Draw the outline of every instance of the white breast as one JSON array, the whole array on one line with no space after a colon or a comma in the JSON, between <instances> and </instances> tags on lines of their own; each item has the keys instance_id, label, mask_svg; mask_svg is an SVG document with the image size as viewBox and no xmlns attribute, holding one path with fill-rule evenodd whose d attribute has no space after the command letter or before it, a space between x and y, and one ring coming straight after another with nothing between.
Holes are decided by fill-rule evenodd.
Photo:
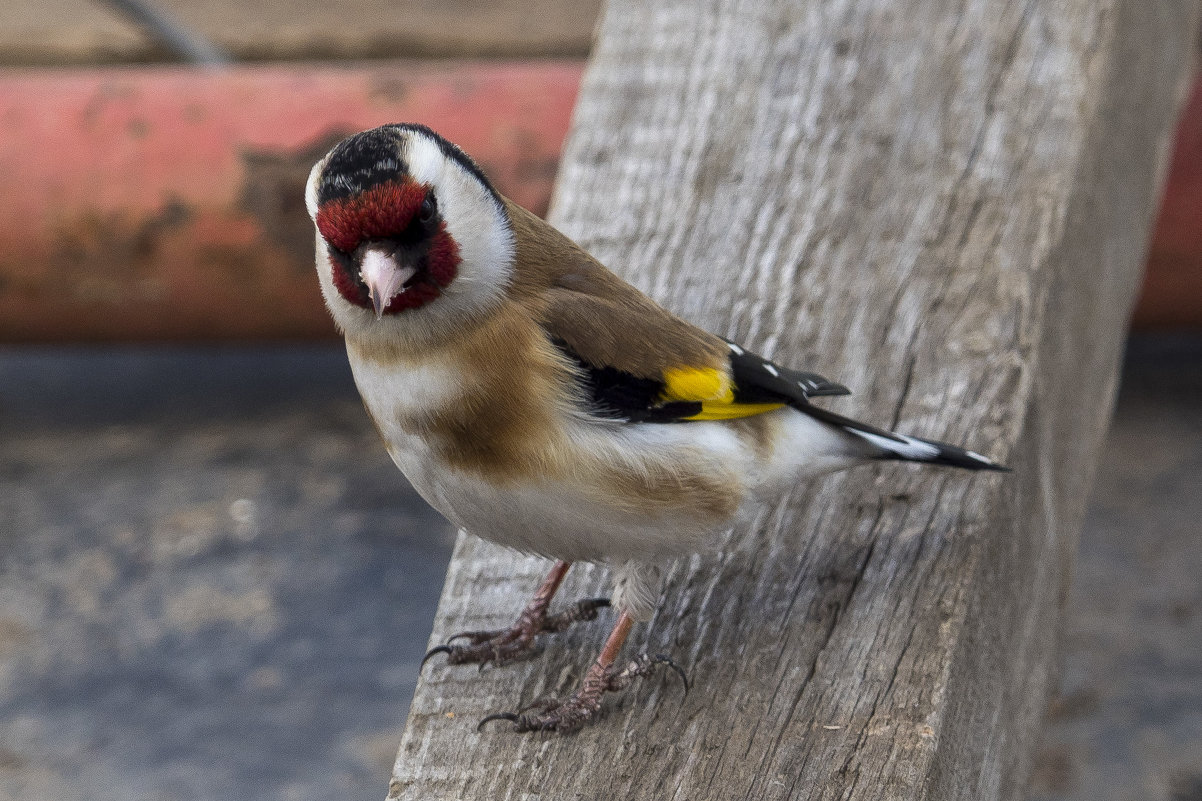
<instances>
[{"instance_id":1,"label":"white breast","mask_svg":"<svg viewBox=\"0 0 1202 801\"><path fill-rule=\"evenodd\" d=\"M651 562L704 550L717 534L755 504L754 497L774 493L798 480L851 465L856 459L835 429L789 408L758 417L768 429L769 449L737 426L717 421L670 425L616 423L572 415L557 416L552 423L560 428L534 461L547 469L508 480L447 463L435 443L400 422L436 409L453 407L468 389L467 379L440 363L383 364L362 359L351 350L351 366L363 399L380 429L390 456L418 492L450 521L473 534L519 550L566 560L617 563L631 561ZM730 488L730 503L718 510L711 493L705 494L698 486Z\"/></svg>"},{"instance_id":2,"label":"white breast","mask_svg":"<svg viewBox=\"0 0 1202 801\"><path fill-rule=\"evenodd\" d=\"M445 474L424 438L406 431L401 424L402 420L455 402L465 389L462 380L444 365L432 362L402 364L384 363L362 358L353 350L348 350L349 359L355 381L365 405L376 423L390 457L423 498L455 523L461 525L450 512L442 489L447 482Z\"/></svg>"},{"instance_id":3,"label":"white breast","mask_svg":"<svg viewBox=\"0 0 1202 801\"><path fill-rule=\"evenodd\" d=\"M391 423L394 429L399 418L418 415L453 403L464 393L465 385L461 376L440 362L428 361L400 363L385 363L362 358L353 350L349 350L349 359L356 384L365 403L382 428Z\"/></svg>"},{"instance_id":4,"label":"white breast","mask_svg":"<svg viewBox=\"0 0 1202 801\"><path fill-rule=\"evenodd\" d=\"M504 482L448 464L439 454L437 444L403 426L402 421L433 409L452 407L467 389L466 379L439 363L384 364L366 359L349 350L352 371L364 401L377 424L392 460L429 503L455 524L479 536L521 550L568 560L604 561L651 560L693 552L702 549L712 534L731 522L699 507L683 490L678 501L664 500L650 512L641 500L623 496L617 476L666 475L660 484L694 486L701 479L721 486L737 482L742 447L737 435L717 424L701 423L687 425L623 424L567 415L555 418L560 429L544 458L548 473Z\"/></svg>"}]
</instances>

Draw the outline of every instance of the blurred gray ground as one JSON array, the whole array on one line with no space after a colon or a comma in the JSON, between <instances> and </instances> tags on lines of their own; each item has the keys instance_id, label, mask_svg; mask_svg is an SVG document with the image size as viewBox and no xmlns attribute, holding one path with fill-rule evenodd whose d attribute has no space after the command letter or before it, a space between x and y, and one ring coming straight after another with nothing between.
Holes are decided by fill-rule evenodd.
<instances>
[{"instance_id":1,"label":"blurred gray ground","mask_svg":"<svg viewBox=\"0 0 1202 801\"><path fill-rule=\"evenodd\" d=\"M381 798L384 793L452 540L448 527L421 505L389 462L357 400L340 346L284 349L0 349L0 799L75 801ZM1066 628L1064 687L1043 737L1031 801L1202 801L1202 394L1202 339L1142 339L1132 346L1116 420L1084 537Z\"/></svg>"},{"instance_id":2,"label":"blurred gray ground","mask_svg":"<svg viewBox=\"0 0 1202 801\"><path fill-rule=\"evenodd\" d=\"M294 350L9 350L0 357L0 798L6 801L383 798L452 543L449 527L413 494L381 448L355 393L341 347Z\"/></svg>"},{"instance_id":3,"label":"blurred gray ground","mask_svg":"<svg viewBox=\"0 0 1202 801\"><path fill-rule=\"evenodd\" d=\"M1031 801L1202 801L1202 339L1145 338L1130 342L1115 419L1099 470L1078 557L1062 640L1063 664L1060 695L1051 706L1037 761Z\"/></svg>"}]
</instances>

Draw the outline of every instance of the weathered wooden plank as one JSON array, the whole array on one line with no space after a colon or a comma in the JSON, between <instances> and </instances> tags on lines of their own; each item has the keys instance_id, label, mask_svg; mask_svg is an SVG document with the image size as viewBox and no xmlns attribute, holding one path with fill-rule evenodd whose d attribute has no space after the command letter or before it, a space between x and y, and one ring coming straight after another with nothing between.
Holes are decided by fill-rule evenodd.
<instances>
[{"instance_id":1,"label":"weathered wooden plank","mask_svg":"<svg viewBox=\"0 0 1202 801\"><path fill-rule=\"evenodd\" d=\"M491 671L433 666L417 690L388 797L395 799L651 799L1015 798L1022 792L1031 737L1050 681L1053 638L1090 474L1109 411L1120 341L1134 291L1197 12L1194 2L1028 2L881 0L642 3L612 0L606 12L563 162L553 219L607 263L683 315L790 364L818 369L858 391L835 408L913 433L966 443L1017 468L1010 477L893 466L858 470L804 488L731 538L724 551L676 565L662 608L629 647L672 653L697 684L685 701L673 683L652 681L609 703L603 722L571 737L517 736L500 727L476 734L478 717L549 692L571 691L605 633L600 624L559 637L536 662ZM501 626L513 618L544 565L462 537L447 579L432 643L457 630ZM603 570L577 571L562 597L604 590Z\"/></svg>"}]
</instances>

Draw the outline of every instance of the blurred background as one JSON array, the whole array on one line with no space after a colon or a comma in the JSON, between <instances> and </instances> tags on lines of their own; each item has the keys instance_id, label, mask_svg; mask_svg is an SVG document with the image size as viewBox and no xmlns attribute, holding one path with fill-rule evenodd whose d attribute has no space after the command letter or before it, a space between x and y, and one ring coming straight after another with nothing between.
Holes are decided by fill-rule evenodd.
<instances>
[{"instance_id":1,"label":"blurred background","mask_svg":"<svg viewBox=\"0 0 1202 801\"><path fill-rule=\"evenodd\" d=\"M414 496L379 445L354 390L341 346L319 298L302 195L309 166L337 139L362 128L402 120L428 123L473 154L506 195L544 214L600 0L286 2L0 1L0 396L0 800L325 799L383 796L433 614L454 532ZM1202 801L1202 189L1202 86L1198 83L1185 109L1130 342L1117 409L1085 530L1064 632L1062 690L1050 706L1029 798Z\"/></svg>"}]
</instances>

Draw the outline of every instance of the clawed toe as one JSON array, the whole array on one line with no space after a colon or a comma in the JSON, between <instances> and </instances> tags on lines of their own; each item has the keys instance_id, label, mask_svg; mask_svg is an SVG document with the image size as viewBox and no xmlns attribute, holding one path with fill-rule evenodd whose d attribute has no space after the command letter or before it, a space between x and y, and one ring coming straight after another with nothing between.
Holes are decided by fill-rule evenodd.
<instances>
[{"instance_id":1,"label":"clawed toe","mask_svg":"<svg viewBox=\"0 0 1202 801\"><path fill-rule=\"evenodd\" d=\"M493 721L500 720L504 720L517 723L521 716L517 713L493 713L483 718L477 725L477 732L482 731L486 724Z\"/></svg>"},{"instance_id":2,"label":"clawed toe","mask_svg":"<svg viewBox=\"0 0 1202 801\"><path fill-rule=\"evenodd\" d=\"M634 679L648 674L657 665L663 665L672 670L678 675L682 682L685 697L689 693L690 683L686 674L682 667L669 657L662 654L652 655L640 654L635 657L621 670L612 675L608 689L612 691L622 689L631 683Z\"/></svg>"},{"instance_id":3,"label":"clawed toe","mask_svg":"<svg viewBox=\"0 0 1202 801\"><path fill-rule=\"evenodd\" d=\"M488 633L489 637L479 636L486 633L476 632L458 634L449 639L447 643L433 648L423 657L420 667L423 667L430 658L440 653L447 655L447 664L453 665L464 664L479 664L481 668L489 664L501 665L532 656L537 650L534 641L534 636L523 630L511 629ZM463 645L453 644L455 639L470 639L469 644Z\"/></svg>"},{"instance_id":4,"label":"clawed toe","mask_svg":"<svg viewBox=\"0 0 1202 801\"><path fill-rule=\"evenodd\" d=\"M647 675L658 665L669 667L681 677L686 695L690 686L683 669L667 656L640 654L619 669L613 666L607 667L595 663L586 674L580 690L564 701L553 699L540 699L515 712L494 713L482 718L476 729L480 732L487 723L499 720L513 722L515 732L550 731L563 734L575 731L599 717L604 693L622 690L637 678Z\"/></svg>"},{"instance_id":5,"label":"clawed toe","mask_svg":"<svg viewBox=\"0 0 1202 801\"><path fill-rule=\"evenodd\" d=\"M553 633L563 631L578 622L595 620L599 609L611 607L611 600L607 598L591 598L578 601L566 610L557 614L546 616L542 622L540 633Z\"/></svg>"},{"instance_id":6,"label":"clawed toe","mask_svg":"<svg viewBox=\"0 0 1202 801\"><path fill-rule=\"evenodd\" d=\"M536 639L539 634L562 632L577 622L594 620L599 610L610 606L610 598L592 598L579 601L560 613L548 615L541 609L527 609L511 628L492 631L467 631L454 634L443 644L430 649L423 658L419 669L436 654L447 654L447 664L479 664L482 668L489 664L501 665L525 659L537 653ZM456 640L468 640L463 644L456 644Z\"/></svg>"},{"instance_id":7,"label":"clawed toe","mask_svg":"<svg viewBox=\"0 0 1202 801\"><path fill-rule=\"evenodd\" d=\"M437 654L442 653L450 654L452 651L452 647L448 644L444 644L430 649L423 657L419 665L419 671L421 670L429 659Z\"/></svg>"},{"instance_id":8,"label":"clawed toe","mask_svg":"<svg viewBox=\"0 0 1202 801\"><path fill-rule=\"evenodd\" d=\"M467 631L454 634L445 642L448 647L457 640L462 639L467 639L472 644L477 644L499 636L505 633L504 631Z\"/></svg>"},{"instance_id":9,"label":"clawed toe","mask_svg":"<svg viewBox=\"0 0 1202 801\"><path fill-rule=\"evenodd\" d=\"M536 731L547 731L566 734L577 730L600 715L600 698L594 702L578 693L570 698L553 706L538 714L508 712L491 714L482 719L476 729L481 732L487 723L498 720L513 722L515 734Z\"/></svg>"}]
</instances>

